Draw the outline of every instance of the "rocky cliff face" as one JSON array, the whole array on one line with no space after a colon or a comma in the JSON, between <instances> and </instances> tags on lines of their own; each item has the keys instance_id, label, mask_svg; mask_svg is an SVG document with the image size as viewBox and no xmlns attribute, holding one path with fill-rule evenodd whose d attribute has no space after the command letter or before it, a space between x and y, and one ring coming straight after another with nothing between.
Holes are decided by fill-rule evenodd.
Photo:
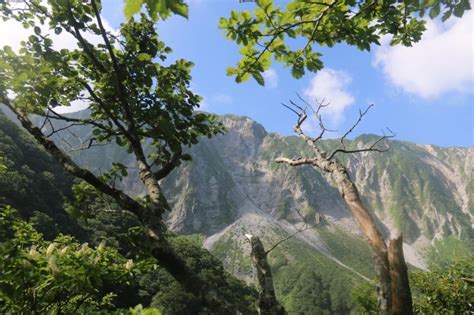
<instances>
[{"instance_id":1,"label":"rocky cliff face","mask_svg":"<svg viewBox=\"0 0 474 315\"><path fill-rule=\"evenodd\" d=\"M249 259L249 247L243 235L247 233L260 236L267 248L305 226L300 215L313 227L297 234L269 256L275 276L277 294L290 313L300 313L301 307L290 302L298 299L309 300L318 307L339 314L349 313L351 306L348 298L352 286L373 277L372 261L370 251L349 211L329 177L308 166L294 167L273 163L277 156L295 157L310 156L304 142L296 137L287 137L265 132L262 126L246 117L225 116L222 120L228 129L227 133L210 140L204 140L191 149L193 161L176 170L162 183L173 209L168 218L171 228L183 234L201 233L208 237L203 244L222 260L228 270L250 283L255 281L255 275ZM445 148L390 140L390 151L383 153L361 153L349 156L341 156L367 205L387 237L399 231L405 236L404 250L406 259L412 266L426 268L425 253L435 239L443 239L449 236L469 242L473 240L473 222L474 210L472 200L473 187L472 178L474 148ZM294 279L295 274L306 275L315 271L328 288L312 287L305 277ZM350 142L349 147L360 148L375 140L375 136L363 135ZM321 296L315 298L307 292L328 292L331 307L323 305ZM336 141L327 140L322 145L328 149L337 145Z\"/></svg>"},{"instance_id":2,"label":"rocky cliff face","mask_svg":"<svg viewBox=\"0 0 474 315\"><path fill-rule=\"evenodd\" d=\"M229 132L210 140L204 140L190 150L194 160L183 166L164 181L165 191L174 209L169 217L170 226L179 233L201 233L210 235L224 228L246 213L260 213L294 224L302 221L296 209L311 221L317 216L349 232L359 234L358 229L336 188L331 185L331 178L310 167L292 167L274 163L274 159L279 156L296 157L309 155L303 141L295 137L287 137L265 132L262 126L248 118L230 116L222 118ZM390 141L390 151L385 153L367 152L341 157L346 164L364 199L387 236L397 231L403 232L407 244L419 249L428 246L433 239L452 235L463 238L471 238L474 213L472 201L472 176L474 148L442 148L430 145L418 145L406 142ZM374 136L364 135L352 141L351 146L360 147L374 140ZM336 145L335 141L327 141L322 145L329 147Z\"/></svg>"},{"instance_id":3,"label":"rocky cliff face","mask_svg":"<svg viewBox=\"0 0 474 315\"><path fill-rule=\"evenodd\" d=\"M298 211L310 220L318 216L353 234L358 234L358 229L348 210L328 176L308 166L294 167L274 163L276 157L285 156L290 158L311 155L302 140L294 136L284 137L274 133L267 133L261 125L247 117L228 115L221 118L228 131L212 139L204 139L190 149L193 161L185 163L164 180L163 187L173 209L168 218L170 227L177 232L185 234L200 233L210 236L220 231L246 213L262 213L294 224L302 221ZM433 239L453 235L459 238L472 239L474 223L474 202L472 196L474 189L474 148L443 148L432 145L420 145L408 142L390 141L390 151L384 153L368 152L340 157L346 164L362 196L387 236L398 231L403 233L407 243L419 249L428 246ZM75 160L97 173L105 171L113 161L120 161L128 167L129 176L120 185L133 195L144 194L144 189L137 177L137 170L134 159L123 149L114 145L108 145L71 153ZM92 136L90 130L78 126L72 133L65 133L54 139L67 150L80 145L80 141ZM375 136L363 135L350 142L349 147L360 148L374 140ZM327 140L322 144L327 150L337 145L337 141ZM86 110L73 115L88 116Z\"/></svg>"},{"instance_id":4,"label":"rocky cliff face","mask_svg":"<svg viewBox=\"0 0 474 315\"><path fill-rule=\"evenodd\" d=\"M301 307L293 302L300 299L309 301L319 309L341 314L350 312L350 291L355 284L373 277L370 251L349 211L340 196L330 177L309 166L294 167L275 163L275 158L283 156L291 158L310 156L310 152L302 140L294 136L285 137L265 131L261 125L249 118L228 115L221 118L229 131L212 139L203 139L189 150L194 159L172 172L163 182L162 186L172 208L167 218L170 228L181 234L202 233L206 238L204 245L223 261L227 269L248 282L253 282L255 278L244 233L259 235L267 248L305 226L303 220L311 226L278 247L269 257L275 276L277 294L290 313L301 313ZM398 230L404 234L404 249L408 263L421 268L426 267L424 253L436 239L451 237L473 243L474 237L473 167L474 148L446 148L390 140L390 151L383 153L369 152L339 157L346 165L363 198L387 238ZM98 174L106 170L114 160L127 166L129 175L123 182L117 184L134 196L145 193L137 175L136 161L124 150L112 144L70 153L77 162ZM66 134L54 139L68 151L70 145L77 146L91 135L90 129L76 128L73 136ZM348 147L359 148L375 140L375 136L363 135L349 142ZM326 139L321 145L327 149L334 148L338 142ZM325 296L313 296L311 292L324 292Z\"/></svg>"}]
</instances>

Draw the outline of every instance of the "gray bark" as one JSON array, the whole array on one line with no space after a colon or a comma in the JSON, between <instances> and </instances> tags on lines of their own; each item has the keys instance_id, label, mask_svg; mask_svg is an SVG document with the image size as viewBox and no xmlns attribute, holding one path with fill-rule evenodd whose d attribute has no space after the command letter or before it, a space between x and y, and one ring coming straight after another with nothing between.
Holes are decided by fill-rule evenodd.
<instances>
[{"instance_id":1,"label":"gray bark","mask_svg":"<svg viewBox=\"0 0 474 315\"><path fill-rule=\"evenodd\" d=\"M258 301L258 305L257 305L259 314L264 315L283 315L287 313L279 303L275 294L272 272L267 260L267 254L262 243L259 238L248 234L245 235L249 239L251 247L251 255L253 264L257 272L257 279L259 287L260 287Z\"/></svg>"},{"instance_id":2,"label":"gray bark","mask_svg":"<svg viewBox=\"0 0 474 315\"><path fill-rule=\"evenodd\" d=\"M91 172L80 167L53 142L44 135L39 128L34 126L25 113L18 110L9 103L5 98L3 102L7 107L15 113L21 124L27 132L31 134L39 144L57 160L64 168L68 172L74 176L83 180L95 187L100 192L110 196L125 210L129 211L136 215L142 223L144 228L144 232L149 242L150 252L160 266L166 270L187 290L192 293L205 305L217 314L237 314L237 309L223 298L205 282L187 267L185 263L176 253L166 238L166 227L161 220L161 216L164 206L158 202L153 202L153 207L145 207L123 192L110 186L98 178ZM156 181L156 185L150 184L148 188L154 192L154 201L158 201L163 198L159 195L159 186ZM156 195L152 188L157 188ZM145 184L150 183L146 179ZM148 175L144 171L143 175Z\"/></svg>"},{"instance_id":3,"label":"gray bark","mask_svg":"<svg viewBox=\"0 0 474 315\"><path fill-rule=\"evenodd\" d=\"M395 315L409 315L413 314L413 307L408 275L407 268L404 257L403 250L403 240L401 235L389 241L388 251L388 255L390 267L392 303L391 304L390 314Z\"/></svg>"}]
</instances>

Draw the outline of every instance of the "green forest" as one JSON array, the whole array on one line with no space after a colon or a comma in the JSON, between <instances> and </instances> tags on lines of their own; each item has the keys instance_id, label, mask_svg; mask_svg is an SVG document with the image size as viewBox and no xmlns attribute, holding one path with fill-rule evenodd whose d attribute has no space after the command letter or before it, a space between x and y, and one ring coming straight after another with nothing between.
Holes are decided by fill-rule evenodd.
<instances>
[{"instance_id":1,"label":"green forest","mask_svg":"<svg viewBox=\"0 0 474 315\"><path fill-rule=\"evenodd\" d=\"M15 1L0 0L0 16L4 22L16 21L32 32L17 51L7 46L0 48L0 314L467 314L474 312L474 236L471 223L473 182L471 169L459 176L466 188L467 212L459 204L443 173L425 161L428 154L416 145L394 140L390 129L380 137L367 135L346 139L370 109L360 112L357 122L337 140L321 140L327 130L319 112L326 104L311 105L302 98L285 105L296 116L295 136L285 138L260 130L256 123L248 127L246 118L231 115L221 116L198 110L203 99L192 89L191 60L168 58L172 51L160 38L156 26L175 16L186 18L192 14L185 0L124 0L124 20L118 33L108 30L103 20L100 0L26 1L19 6ZM251 79L265 86L265 73L273 63L288 67L294 80L325 68L317 47L330 47L342 43L367 51L385 35L392 36L391 45L413 46L422 38L427 18L443 20L461 18L470 8L470 1L299 1L256 0L253 11L233 11L216 22L228 40L239 47L240 61L225 70L238 84ZM245 215L236 210L242 202L239 185L252 187L258 196L264 170L285 180L269 186L280 186L273 213L254 212L256 220L245 227ZM235 160L249 159L248 138L259 144L258 162L249 161L249 185L237 182L230 171ZM377 178L387 174L392 196L387 211L402 234L393 239L378 210L386 207ZM425 251L426 269L410 263L402 240L413 243L420 237L433 240ZM354 233L328 219L325 207L332 202L348 213L358 232ZM361 183L356 174L358 154L376 155L366 185ZM431 155L449 162L469 158L469 150L441 149ZM179 220L178 206L188 211L180 217L203 215L198 227L173 228L172 223ZM57 49L52 34L68 33L77 44L75 49ZM80 114L65 114L57 109L85 100L88 108ZM310 137L301 125L314 114L321 134ZM441 225L427 219L426 208L450 219ZM89 139L73 152L65 147L82 137ZM227 155L215 150L226 145L237 151ZM312 191L325 191L327 195L306 197ZM303 49L294 48L293 40L304 42ZM90 32L99 39L98 43L89 39ZM207 200L218 200L209 207Z\"/></svg>"}]
</instances>

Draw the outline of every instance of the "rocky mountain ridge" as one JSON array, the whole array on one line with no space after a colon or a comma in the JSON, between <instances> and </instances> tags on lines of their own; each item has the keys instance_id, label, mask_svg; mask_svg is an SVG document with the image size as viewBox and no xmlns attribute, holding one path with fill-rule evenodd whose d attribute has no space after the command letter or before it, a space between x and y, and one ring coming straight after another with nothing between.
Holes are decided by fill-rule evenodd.
<instances>
[{"instance_id":1,"label":"rocky mountain ridge","mask_svg":"<svg viewBox=\"0 0 474 315\"><path fill-rule=\"evenodd\" d=\"M283 137L277 134L266 132L263 127L249 118L229 116L222 119L228 129L227 133L210 140L204 140L190 150L194 160L176 171L164 181L165 190L173 206L169 221L172 228L181 233L201 232L207 235L221 229L245 213L259 210L278 219L294 223L300 221L296 209L300 209L307 218L319 214L327 220L352 233L358 233L358 229L349 212L329 177L310 167L292 167L275 163L274 159L279 156L298 157L310 154L301 139L294 137ZM404 233L407 244L420 248L427 246L433 239L453 234L458 237L472 237L474 210L472 202L472 176L474 148L442 148L431 145L419 145L407 142L390 141L390 151L385 153L367 152L342 157L363 197L388 237L391 232L400 231ZM374 136L362 135L350 143L354 147L361 147L374 140ZM322 146L330 147L335 145L335 141L327 140Z\"/></svg>"},{"instance_id":2,"label":"rocky mountain ridge","mask_svg":"<svg viewBox=\"0 0 474 315\"><path fill-rule=\"evenodd\" d=\"M163 188L173 210L168 217L169 226L176 232L185 234L200 233L210 236L221 231L247 213L266 213L278 220L283 220L295 224L302 221L299 212L312 221L316 215L350 233L358 235L359 231L357 226L335 187L331 184L331 178L309 166L292 167L275 163L275 158L283 156L291 157L312 156L303 141L295 136L285 137L275 133L268 133L263 126L247 117L226 115L221 118L227 129L226 133L210 139L203 139L189 150L194 160L185 163L163 180ZM368 152L339 156L346 165L362 196L386 235L399 231L404 234L405 242L418 250L424 249L435 239L450 235L469 240L473 239L474 213L473 190L474 148L443 148L432 145L421 145L397 140L389 142L390 150L384 153ZM123 149L113 144L70 153L76 161L97 173L105 171L113 161L119 161L127 166L129 175L120 185L132 195L144 194L144 188L138 179L135 160ZM74 132L61 134L55 140L66 150L71 146L77 146L91 136L91 131L81 127L74 127ZM361 135L347 145L353 148L361 148L375 139L374 135ZM336 140L323 140L322 147L329 150L337 145ZM88 114L86 110L72 115L83 116Z\"/></svg>"},{"instance_id":3,"label":"rocky mountain ridge","mask_svg":"<svg viewBox=\"0 0 474 315\"><path fill-rule=\"evenodd\" d=\"M202 234L204 240L203 245L221 259L228 270L249 283L255 282L255 274L250 261L248 244L243 234L259 235L267 249L300 229L305 229L273 250L269 258L274 273L277 294L291 314L301 312L300 306L292 301L309 300L316 308L339 314L348 314L352 307L349 297L353 286L373 278L372 261L370 251L355 222L330 177L309 166L295 167L275 163L275 158L283 156L291 158L311 155L303 140L293 136L286 137L268 132L251 118L229 115L220 117L228 132L210 139L204 139L188 150L193 157L193 161L184 163L163 180L162 186L172 208L167 218L170 228L180 234ZM346 165L364 200L386 237L397 231L403 232L405 257L411 265L420 268L427 268L426 252L433 244L435 239L442 240L449 238L472 244L474 208L472 198L474 187L472 175L474 148L445 148L400 141L389 141L390 151L384 153L368 152L340 157ZM113 144L76 151L71 149L79 146L92 135L90 130L74 126L72 132L63 134L53 139L80 164L99 175L108 169L112 161L118 161L126 166L129 174L119 185L131 195L140 195L144 193L143 185L139 182L135 161L124 149ZM374 135L362 135L348 142L348 148L359 148L375 140ZM327 151L338 145L336 140L324 140L321 144ZM87 115L86 111L73 115Z\"/></svg>"}]
</instances>

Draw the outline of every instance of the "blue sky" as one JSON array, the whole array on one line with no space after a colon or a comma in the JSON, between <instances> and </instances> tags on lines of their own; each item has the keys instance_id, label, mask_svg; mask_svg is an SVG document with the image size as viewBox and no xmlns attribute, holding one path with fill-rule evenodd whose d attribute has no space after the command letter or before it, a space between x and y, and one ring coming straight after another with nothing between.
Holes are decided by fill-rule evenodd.
<instances>
[{"instance_id":1,"label":"blue sky","mask_svg":"<svg viewBox=\"0 0 474 315\"><path fill-rule=\"evenodd\" d=\"M323 98L332 103L324 116L328 126L343 132L357 119L359 110L371 103L376 104L354 134L369 133L379 133L382 128L389 127L398 134L396 139L443 146L474 146L474 119L474 52L474 16L471 11L462 19L453 19L444 24L429 21L425 38L413 48L391 47L384 45L375 48L369 53L344 45L322 50L325 69L316 74L308 73L301 79L295 80L288 69L274 63L267 75L267 87L262 87L253 81L237 84L232 77L227 77L224 70L229 66L234 65L239 58L237 44L227 40L217 26L220 17L229 15L231 10L253 9L253 3L240 3L236 0L190 0L190 18L186 19L176 16L156 25L160 36L174 51L171 58L184 58L194 62L192 89L198 94L204 97L203 110L220 114L229 113L248 116L261 123L268 131L291 135L296 116L279 104L295 98L297 92L310 101ZM103 0L103 15L113 28L118 28L123 19L122 0ZM0 21L0 47L18 39L20 30L13 32L13 26ZM314 132L317 125L313 123L306 126L307 132Z\"/></svg>"},{"instance_id":2,"label":"blue sky","mask_svg":"<svg viewBox=\"0 0 474 315\"><path fill-rule=\"evenodd\" d=\"M291 134L295 116L279 104L295 98L297 92L309 99L324 97L338 108L326 115L327 123L335 129L343 131L357 118L359 108L364 108L370 103L376 104L355 133L380 133L381 129L388 126L397 133L397 139L448 146L470 146L474 144L473 124L474 118L473 107L474 97L472 84L474 85L472 15L465 17L464 25L457 25L462 21L455 21L443 26L430 23L430 31L427 35L432 42L427 42L419 49L434 49L454 41L453 46L441 55L455 60L435 60L416 70L422 72L431 66L442 68L437 71L427 73L431 78L408 73L400 73L390 68L391 58L400 64L414 57L409 54L405 57L403 52L391 51L389 47L366 53L345 45L322 50L326 70L321 74L309 73L299 80L294 79L287 69L278 64L272 64L272 80L264 88L252 81L236 84L234 79L225 75L225 69L239 59L237 44L225 39L221 30L217 29L219 17L228 15L232 9L251 9L254 5L250 3L239 4L237 0L195 0L191 3L189 20L176 17L158 25L160 36L174 51L174 56L186 58L196 63L193 73L193 89L204 98L204 110L221 114L228 113L248 116L263 124L266 129L284 134ZM446 76L444 69L458 71L460 61L465 62L461 67L469 70L460 77L440 78ZM112 23L121 18L120 8L115 7L105 13ZM416 79L432 81L418 87L409 80L412 75ZM431 56L427 50L422 59L437 58L438 54ZM455 51L468 49L461 57ZM468 43L456 43L466 37ZM402 65L409 70L413 65ZM308 130L314 129L316 125L308 126ZM432 77L440 74L439 80ZM416 57L412 62L420 62Z\"/></svg>"}]
</instances>

